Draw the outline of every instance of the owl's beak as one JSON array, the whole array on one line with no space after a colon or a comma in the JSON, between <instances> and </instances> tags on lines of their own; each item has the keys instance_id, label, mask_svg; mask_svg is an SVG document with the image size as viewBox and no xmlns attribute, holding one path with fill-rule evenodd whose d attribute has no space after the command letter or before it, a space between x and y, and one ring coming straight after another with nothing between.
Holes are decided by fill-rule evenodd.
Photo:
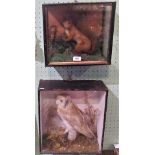
<instances>
[{"instance_id":1,"label":"owl's beak","mask_svg":"<svg viewBox=\"0 0 155 155\"><path fill-rule=\"evenodd\" d=\"M64 105L64 107L65 109L68 103L67 101Z\"/></svg>"},{"instance_id":2,"label":"owl's beak","mask_svg":"<svg viewBox=\"0 0 155 155\"><path fill-rule=\"evenodd\" d=\"M67 108L65 107L69 104L69 100L67 99L64 105L64 108Z\"/></svg>"}]
</instances>

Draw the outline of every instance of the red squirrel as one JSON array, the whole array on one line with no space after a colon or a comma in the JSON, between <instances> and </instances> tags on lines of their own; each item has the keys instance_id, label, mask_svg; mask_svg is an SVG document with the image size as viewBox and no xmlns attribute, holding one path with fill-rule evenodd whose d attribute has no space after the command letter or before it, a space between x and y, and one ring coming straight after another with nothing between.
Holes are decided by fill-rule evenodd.
<instances>
[{"instance_id":1,"label":"red squirrel","mask_svg":"<svg viewBox=\"0 0 155 155\"><path fill-rule=\"evenodd\" d=\"M91 40L77 29L77 28L71 21L67 20L63 22L64 30L64 35L63 39L66 41L70 41L72 40L76 42L76 47L75 45L74 53L78 54L85 53L91 54Z\"/></svg>"}]
</instances>

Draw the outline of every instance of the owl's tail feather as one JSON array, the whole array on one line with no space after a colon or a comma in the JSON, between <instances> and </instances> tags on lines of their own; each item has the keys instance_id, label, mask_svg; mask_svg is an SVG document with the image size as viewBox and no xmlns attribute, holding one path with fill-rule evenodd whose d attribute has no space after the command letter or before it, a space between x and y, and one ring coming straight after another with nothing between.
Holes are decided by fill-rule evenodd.
<instances>
[{"instance_id":1,"label":"owl's tail feather","mask_svg":"<svg viewBox=\"0 0 155 155\"><path fill-rule=\"evenodd\" d=\"M88 128L86 129L88 130L83 130L83 133L81 134L83 134L87 137L91 139L94 138L96 139L96 137L94 133Z\"/></svg>"}]
</instances>

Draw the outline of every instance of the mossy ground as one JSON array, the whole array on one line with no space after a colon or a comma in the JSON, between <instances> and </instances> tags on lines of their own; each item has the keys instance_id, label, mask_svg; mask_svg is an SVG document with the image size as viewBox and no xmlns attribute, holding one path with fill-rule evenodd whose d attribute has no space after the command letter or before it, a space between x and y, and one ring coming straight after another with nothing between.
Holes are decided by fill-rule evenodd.
<instances>
[{"instance_id":1,"label":"mossy ground","mask_svg":"<svg viewBox=\"0 0 155 155\"><path fill-rule=\"evenodd\" d=\"M58 131L57 129L57 132L53 132L52 134L47 134L43 135L43 149L45 153L49 153L53 152L58 153L71 153L75 152L80 153L91 153L98 152L98 145L96 140L91 140L80 134L77 137L73 142L69 142L67 139L67 135L61 134L65 131L61 129Z\"/></svg>"},{"instance_id":2,"label":"mossy ground","mask_svg":"<svg viewBox=\"0 0 155 155\"><path fill-rule=\"evenodd\" d=\"M75 54L73 54L73 51L75 47L76 43L74 42L70 42L58 41L60 42L56 42L48 49L53 52L52 53L49 57L48 59L50 64L50 62L68 62L73 61L73 56L75 56ZM99 47L98 46L95 50L94 54L82 54L80 55L82 59L82 61L95 61L99 60L104 59L103 55L100 53L102 53L102 49Z\"/></svg>"}]
</instances>

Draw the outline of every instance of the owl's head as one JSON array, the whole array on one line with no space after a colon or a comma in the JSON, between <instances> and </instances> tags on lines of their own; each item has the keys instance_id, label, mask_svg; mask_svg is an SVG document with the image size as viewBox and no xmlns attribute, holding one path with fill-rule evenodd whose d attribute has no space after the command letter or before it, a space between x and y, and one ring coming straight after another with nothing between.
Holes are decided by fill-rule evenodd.
<instances>
[{"instance_id":1,"label":"owl's head","mask_svg":"<svg viewBox=\"0 0 155 155\"><path fill-rule=\"evenodd\" d=\"M66 108L64 107L69 103L70 99L70 96L68 96L58 95L56 98L56 104L60 107Z\"/></svg>"}]
</instances>

